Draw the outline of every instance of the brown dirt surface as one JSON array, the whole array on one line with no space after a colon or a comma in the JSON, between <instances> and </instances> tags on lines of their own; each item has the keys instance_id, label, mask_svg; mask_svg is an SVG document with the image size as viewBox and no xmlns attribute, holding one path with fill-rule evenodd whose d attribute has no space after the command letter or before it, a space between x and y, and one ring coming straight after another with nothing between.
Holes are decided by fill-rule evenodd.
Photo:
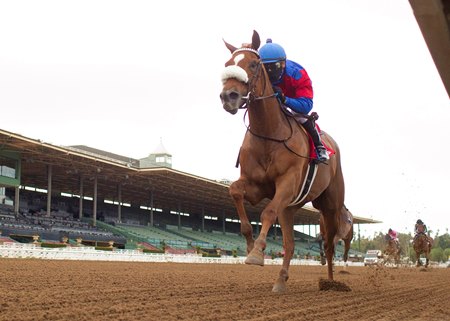
<instances>
[{"instance_id":1,"label":"brown dirt surface","mask_svg":"<svg viewBox=\"0 0 450 321\"><path fill-rule=\"evenodd\" d=\"M450 268L430 268L425 271L417 268L399 268L347 267L347 273L338 273L343 267L336 267L335 280L349 287L352 291L320 291L320 280L326 277L326 266L291 266L288 290L285 294L272 294L271 290L281 266L263 266L204 264L111 262L42 260L32 259L0 259L0 320L219 320L436 320L450 320Z\"/></svg>"}]
</instances>

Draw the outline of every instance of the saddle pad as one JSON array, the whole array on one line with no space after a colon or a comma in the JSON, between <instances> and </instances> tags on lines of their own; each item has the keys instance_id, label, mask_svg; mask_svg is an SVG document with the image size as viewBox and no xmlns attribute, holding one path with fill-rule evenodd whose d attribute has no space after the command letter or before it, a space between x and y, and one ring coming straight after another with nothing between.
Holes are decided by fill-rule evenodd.
<instances>
[{"instance_id":1,"label":"saddle pad","mask_svg":"<svg viewBox=\"0 0 450 321\"><path fill-rule=\"evenodd\" d=\"M308 132L307 134L309 140L310 152L311 158L316 159L317 159L317 153L312 139ZM328 152L329 156L334 155L335 153L335 152L332 148L328 146L324 140L321 141ZM319 127L316 122L316 128L319 133L320 135L321 133L320 127ZM305 132L307 132L306 129Z\"/></svg>"}]
</instances>

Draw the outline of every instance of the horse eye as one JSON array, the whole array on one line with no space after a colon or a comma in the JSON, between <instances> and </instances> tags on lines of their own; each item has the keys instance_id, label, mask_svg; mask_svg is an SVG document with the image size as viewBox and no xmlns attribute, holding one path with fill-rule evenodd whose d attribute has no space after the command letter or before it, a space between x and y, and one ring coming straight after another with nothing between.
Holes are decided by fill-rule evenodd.
<instances>
[{"instance_id":1,"label":"horse eye","mask_svg":"<svg viewBox=\"0 0 450 321\"><path fill-rule=\"evenodd\" d=\"M257 67L258 63L256 61L252 61L249 66L252 71L255 71Z\"/></svg>"}]
</instances>

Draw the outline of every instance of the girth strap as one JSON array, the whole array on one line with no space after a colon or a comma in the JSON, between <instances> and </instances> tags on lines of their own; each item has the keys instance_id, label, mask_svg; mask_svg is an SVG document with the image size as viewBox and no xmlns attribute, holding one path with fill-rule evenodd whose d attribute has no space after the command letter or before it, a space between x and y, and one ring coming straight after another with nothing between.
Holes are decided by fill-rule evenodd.
<instances>
[{"instance_id":1,"label":"girth strap","mask_svg":"<svg viewBox=\"0 0 450 321\"><path fill-rule=\"evenodd\" d=\"M300 204L305 198L308 194L311 188L315 178L317 171L318 163L315 161L313 161L309 163L306 176L301 188L299 194L294 201L289 204L288 206L294 206Z\"/></svg>"}]
</instances>

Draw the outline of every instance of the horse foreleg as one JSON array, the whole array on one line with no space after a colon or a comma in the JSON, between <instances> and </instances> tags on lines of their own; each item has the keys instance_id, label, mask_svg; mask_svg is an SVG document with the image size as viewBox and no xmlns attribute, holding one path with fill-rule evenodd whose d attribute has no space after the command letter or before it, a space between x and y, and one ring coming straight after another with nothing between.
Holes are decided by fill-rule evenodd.
<instances>
[{"instance_id":1,"label":"horse foreleg","mask_svg":"<svg viewBox=\"0 0 450 321\"><path fill-rule=\"evenodd\" d=\"M327 261L328 279L333 281L333 261L335 246L334 240L337 231L335 217L336 217L333 212L331 215L327 215L323 214L324 218L326 233L325 237L326 244L325 249Z\"/></svg>"},{"instance_id":2,"label":"horse foreleg","mask_svg":"<svg viewBox=\"0 0 450 321\"><path fill-rule=\"evenodd\" d=\"M282 229L284 254L282 268L279 273L279 276L274 285L272 291L273 292L281 293L286 291L286 283L289 277L289 272L288 274L291 259L292 259L294 252L295 243L294 242L294 231L293 227L294 215L295 210L290 210L288 209L278 217L278 221L279 221Z\"/></svg>"},{"instance_id":3,"label":"horse foreleg","mask_svg":"<svg viewBox=\"0 0 450 321\"><path fill-rule=\"evenodd\" d=\"M327 268L328 274L328 278L329 280L333 280L333 276L334 268L333 264L334 252L334 243L330 241L329 245L326 250Z\"/></svg>"},{"instance_id":4,"label":"horse foreleg","mask_svg":"<svg viewBox=\"0 0 450 321\"><path fill-rule=\"evenodd\" d=\"M416 267L420 267L422 265L420 259L420 253L416 252L416 259L417 257Z\"/></svg>"},{"instance_id":5,"label":"horse foreleg","mask_svg":"<svg viewBox=\"0 0 450 321\"><path fill-rule=\"evenodd\" d=\"M430 241L428 241L426 255L426 263L425 267L428 267L429 265L429 260L432 244Z\"/></svg>"},{"instance_id":6,"label":"horse foreleg","mask_svg":"<svg viewBox=\"0 0 450 321\"><path fill-rule=\"evenodd\" d=\"M238 213L239 218L241 223L240 230L241 230L241 234L245 237L247 246L247 254L251 252L254 247L254 243L252 226L248 219L244 205L244 195L246 192L245 188L245 184L242 180L238 180L230 185L229 192L233 200Z\"/></svg>"},{"instance_id":7,"label":"horse foreleg","mask_svg":"<svg viewBox=\"0 0 450 321\"><path fill-rule=\"evenodd\" d=\"M254 247L247 257L245 263L248 264L264 266L264 251L266 247L266 240L268 232L270 228L276 221L278 214L283 211L286 206L280 210L279 202L274 198L266 207L261 214L261 222L262 224L258 238L255 240Z\"/></svg>"}]
</instances>

